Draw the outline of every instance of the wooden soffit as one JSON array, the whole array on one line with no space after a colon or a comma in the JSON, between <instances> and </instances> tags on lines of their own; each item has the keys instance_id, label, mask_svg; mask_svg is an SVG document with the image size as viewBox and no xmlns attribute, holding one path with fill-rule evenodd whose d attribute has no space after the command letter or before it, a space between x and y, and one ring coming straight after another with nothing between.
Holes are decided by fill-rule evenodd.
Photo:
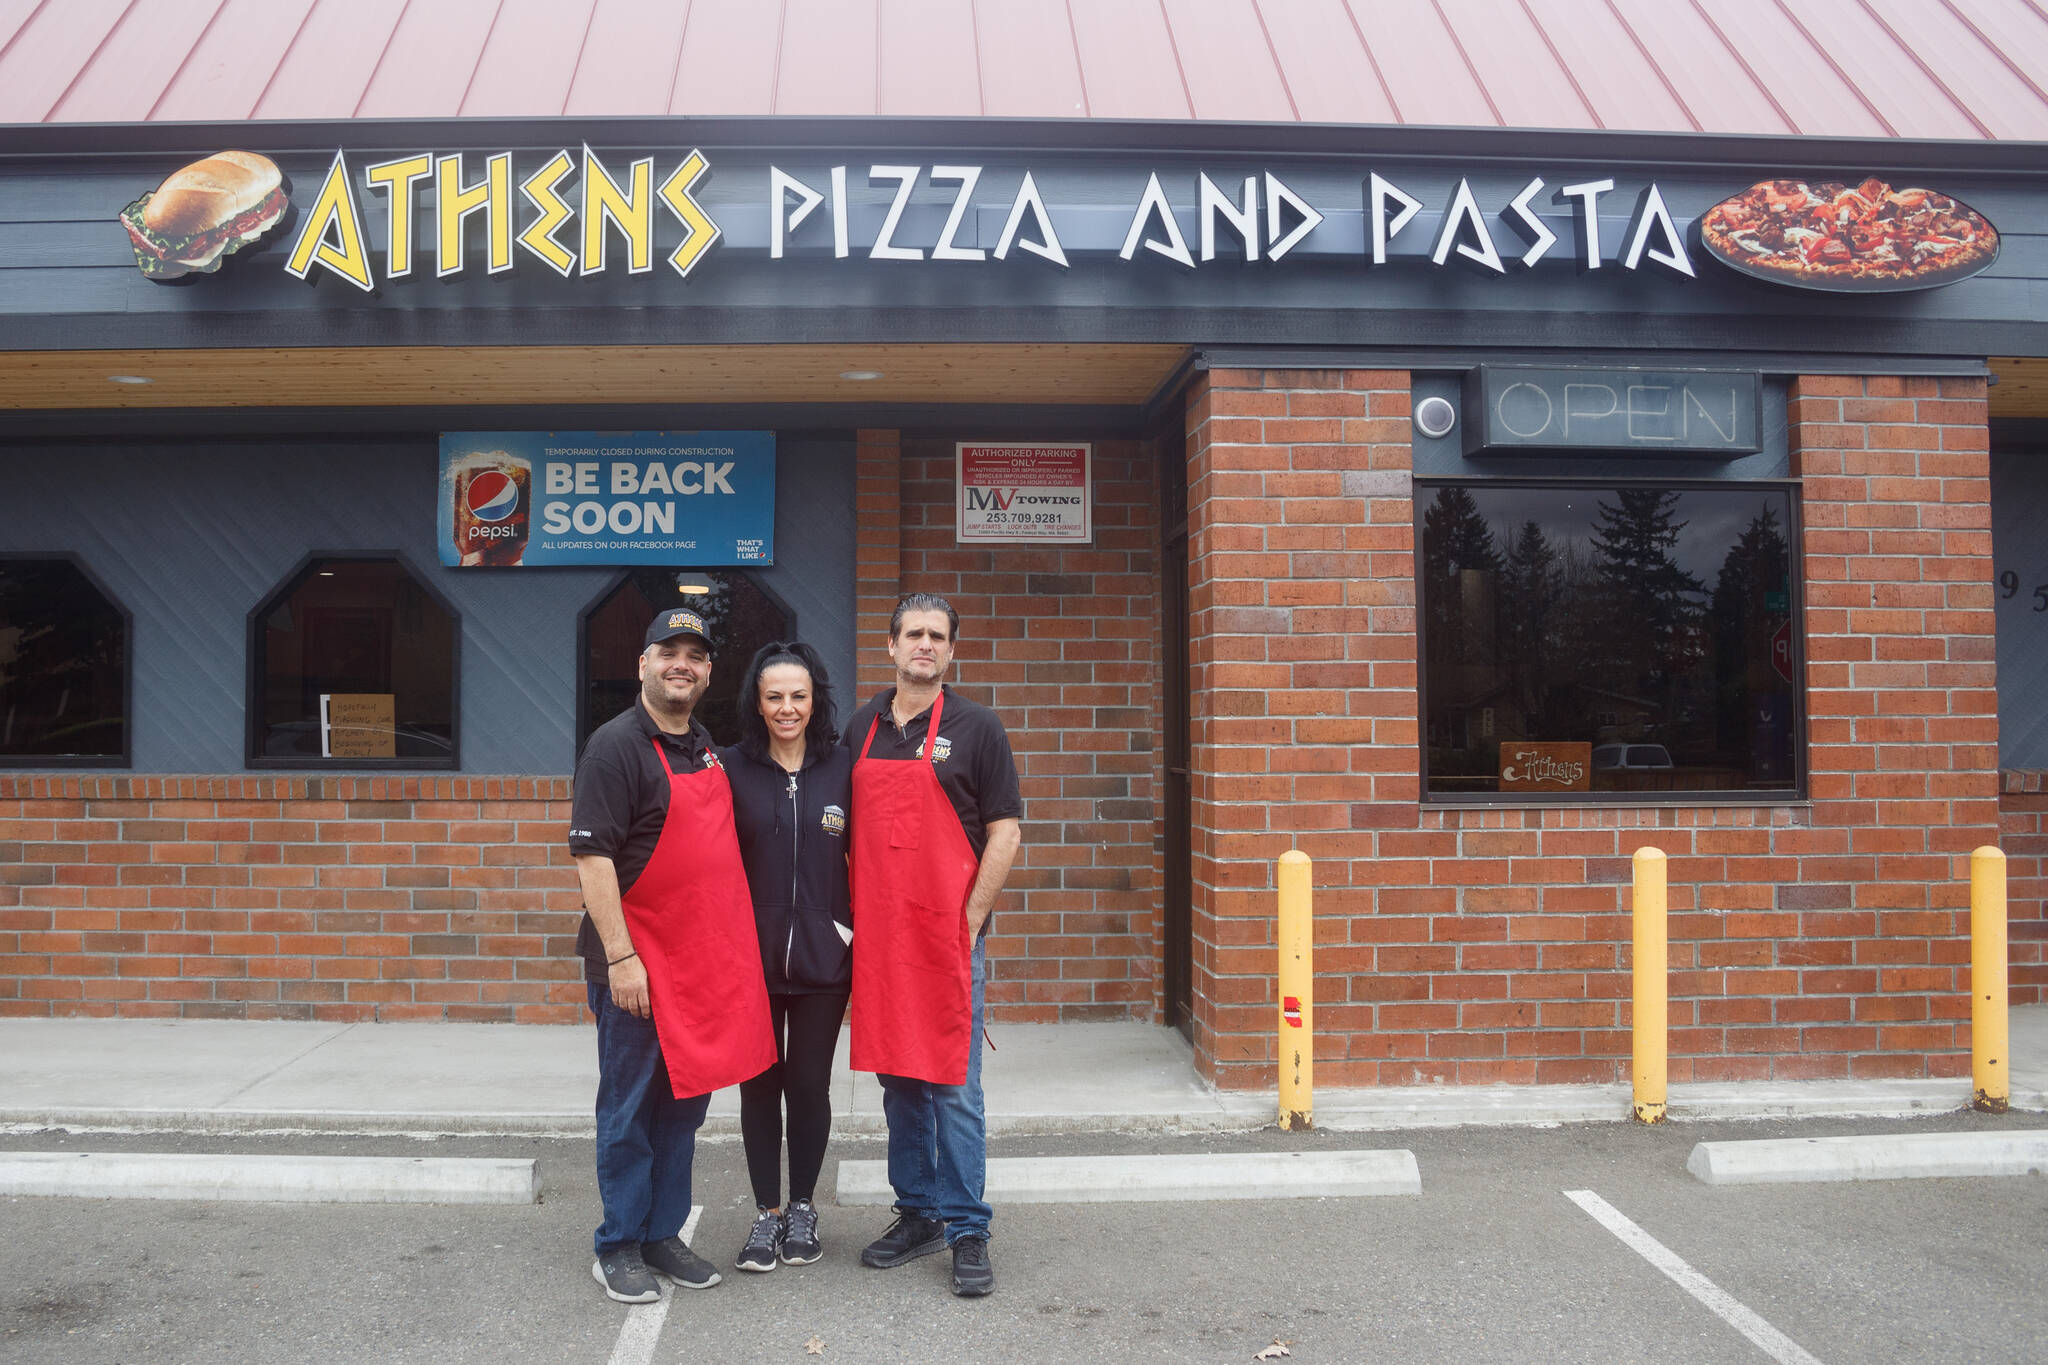
<instances>
[{"instance_id":1,"label":"wooden soffit","mask_svg":"<svg viewBox=\"0 0 2048 1365\"><path fill-rule=\"evenodd\" d=\"M1187 353L1181 346L1136 344L886 345L833 344L700 347L428 347L0 352L0 408L56 409L764 403L916 403L1136 405L1151 397Z\"/></svg>"},{"instance_id":2,"label":"wooden soffit","mask_svg":"<svg viewBox=\"0 0 2048 1365\"><path fill-rule=\"evenodd\" d=\"M1988 392L1990 417L2016 419L2048 419L2048 357L1993 357L1987 363L1995 381Z\"/></svg>"}]
</instances>

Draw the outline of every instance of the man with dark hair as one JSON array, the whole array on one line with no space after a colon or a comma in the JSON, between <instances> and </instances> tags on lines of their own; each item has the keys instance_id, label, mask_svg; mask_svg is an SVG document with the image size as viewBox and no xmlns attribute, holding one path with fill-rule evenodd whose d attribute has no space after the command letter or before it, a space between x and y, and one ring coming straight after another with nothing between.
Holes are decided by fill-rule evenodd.
<instances>
[{"instance_id":1,"label":"man with dark hair","mask_svg":"<svg viewBox=\"0 0 2048 1365\"><path fill-rule=\"evenodd\" d=\"M592 733L577 766L569 836L587 912L577 935L598 1036L597 1173L604 1218L595 1235L593 1274L615 1301L639 1304L660 1297L654 1271L687 1288L709 1288L721 1279L679 1236L690 1211L694 1143L712 1092L759 1074L777 1060L751 903L735 832L731 791L705 728L693 713L710 681L713 657L705 623L693 610L668 610L658 614L646 630L636 702Z\"/></svg>"},{"instance_id":2,"label":"man with dark hair","mask_svg":"<svg viewBox=\"0 0 2048 1365\"><path fill-rule=\"evenodd\" d=\"M958 695L943 682L954 658L958 618L950 603L932 594L911 594L900 600L891 618L889 649L898 681L855 714L845 736L856 757L853 772L852 900L858 943L853 954L851 1061L854 1069L879 1073L889 1131L889 1175L896 1194L894 1224L862 1253L863 1264L886 1269L951 1246L953 1293L979 1297L995 1287L988 1251L990 1210L985 1201L986 1127L980 1076L987 923L1019 846L1021 803L1015 764L1003 725L993 712Z\"/></svg>"}]
</instances>

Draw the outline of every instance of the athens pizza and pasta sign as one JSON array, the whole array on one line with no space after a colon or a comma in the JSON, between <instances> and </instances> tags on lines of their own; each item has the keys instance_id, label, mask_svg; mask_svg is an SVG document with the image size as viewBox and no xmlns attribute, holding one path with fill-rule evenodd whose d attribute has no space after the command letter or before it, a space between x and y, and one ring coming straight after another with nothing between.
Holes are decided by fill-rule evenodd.
<instances>
[{"instance_id":1,"label":"athens pizza and pasta sign","mask_svg":"<svg viewBox=\"0 0 2048 1365\"><path fill-rule=\"evenodd\" d=\"M703 191L713 167L705 152L606 158L587 146L542 157L424 152L357 164L338 150L311 194L295 195L270 159L231 150L179 169L121 213L140 269L157 280L218 270L223 260L283 228L283 270L304 281L330 274L364 291L431 273L436 278L538 267L564 278L669 270L687 279L726 237L717 216L752 215L745 237L773 262L795 253L890 262L1005 262L1030 258L1065 269L1079 250L1125 262L1165 260L1192 271L1219 261L1283 263L1344 213L1364 266L1422 263L1501 278L1549 261L1586 270L1658 271L1694 279L1697 253L1751 277L1801 288L1857 292L1930 288L1970 277L1997 259L1999 234L1984 217L1944 192L1872 179L1839 182L1768 179L1735 191L1690 222L1674 216L1656 181L1622 188L1613 176L1551 180L1535 175L1493 203L1462 176L1446 189L1365 173L1348 203L1316 202L1273 170L1219 179L1204 171L1134 172L1127 202L1111 206L1121 236L1100 237L1100 204L1080 209L1047 202L1032 170L960 164L835 165L792 171L757 163L735 168L754 203L709 202ZM1083 247L1071 218L1090 214ZM1631 207L1619 228L1617 202Z\"/></svg>"}]
</instances>

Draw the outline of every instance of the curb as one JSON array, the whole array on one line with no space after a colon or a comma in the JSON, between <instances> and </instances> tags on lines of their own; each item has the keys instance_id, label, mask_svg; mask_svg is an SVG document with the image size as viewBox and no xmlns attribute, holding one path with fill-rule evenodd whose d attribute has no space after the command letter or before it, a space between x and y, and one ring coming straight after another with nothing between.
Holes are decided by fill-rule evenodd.
<instances>
[{"instance_id":1,"label":"curb","mask_svg":"<svg viewBox=\"0 0 2048 1365\"><path fill-rule=\"evenodd\" d=\"M986 1199L1004 1204L1130 1202L1419 1195L1421 1186L1417 1161L1408 1150L1341 1151L1100 1157L990 1159L986 1166ZM839 1161L835 1201L845 1206L884 1206L895 1200L885 1161Z\"/></svg>"},{"instance_id":2,"label":"curb","mask_svg":"<svg viewBox=\"0 0 2048 1365\"><path fill-rule=\"evenodd\" d=\"M0 1154L0 1195L65 1197L332 1203L533 1204L540 1188L536 1163L533 1159L364 1157L69 1152Z\"/></svg>"},{"instance_id":3,"label":"curb","mask_svg":"<svg viewBox=\"0 0 2048 1365\"><path fill-rule=\"evenodd\" d=\"M236 1136L271 1134L358 1136L489 1136L591 1139L595 1124L590 1110L485 1111L301 1110L233 1108L136 1108L0 1105L0 1131L167 1132ZM1327 1132L1368 1132L1466 1126L1540 1126L1629 1120L1631 1092L1626 1084L1452 1087L1427 1086L1322 1091L1315 1109L1315 1126ZM1970 1099L1968 1080L1903 1080L1862 1082L1698 1083L1671 1087L1668 1117L1690 1122L1826 1117L1905 1118L1961 1110ZM991 1136L1099 1134L1247 1133L1275 1126L1278 1111L1271 1093L1231 1092L1177 1106L1109 1112L990 1112L986 1121ZM833 1118L836 1137L881 1139L888 1131L881 1112L840 1110ZM727 1139L740 1133L737 1113L712 1113L698 1133L704 1139ZM2048 1091L2034 1088L2014 1091L2009 1104L2014 1111L2048 1112Z\"/></svg>"},{"instance_id":4,"label":"curb","mask_svg":"<svg viewBox=\"0 0 2048 1365\"><path fill-rule=\"evenodd\" d=\"M1798 1183L1934 1178L2000 1177L2048 1173L2048 1130L2031 1131L1886 1135L1698 1143L1688 1159L1687 1170L1703 1183L1715 1185Z\"/></svg>"}]
</instances>

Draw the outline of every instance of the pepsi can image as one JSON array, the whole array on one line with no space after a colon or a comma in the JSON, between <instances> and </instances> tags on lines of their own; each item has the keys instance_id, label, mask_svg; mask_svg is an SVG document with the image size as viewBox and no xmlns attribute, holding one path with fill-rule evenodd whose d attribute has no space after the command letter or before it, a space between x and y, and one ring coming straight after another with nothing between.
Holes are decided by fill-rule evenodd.
<instances>
[{"instance_id":1,"label":"pepsi can image","mask_svg":"<svg viewBox=\"0 0 2048 1365\"><path fill-rule=\"evenodd\" d=\"M531 466L528 460L498 450L467 456L453 467L453 535L462 566L509 566L522 564L528 540L531 499Z\"/></svg>"}]
</instances>

